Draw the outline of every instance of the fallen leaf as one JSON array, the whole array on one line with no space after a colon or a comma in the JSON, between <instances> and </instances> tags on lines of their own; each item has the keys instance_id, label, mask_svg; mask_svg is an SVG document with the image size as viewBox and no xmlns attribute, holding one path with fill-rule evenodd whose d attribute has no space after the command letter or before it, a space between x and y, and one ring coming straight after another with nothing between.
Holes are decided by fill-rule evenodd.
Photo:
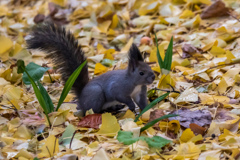
<instances>
[{"instance_id":1,"label":"fallen leaf","mask_svg":"<svg viewBox=\"0 0 240 160\"><path fill-rule=\"evenodd\" d=\"M229 15L229 9L226 7L224 2L220 0L219 0L215 2L204 10L201 15L202 20L203 19L206 19L214 17L218 17L225 16Z\"/></svg>"},{"instance_id":2,"label":"fallen leaf","mask_svg":"<svg viewBox=\"0 0 240 160\"><path fill-rule=\"evenodd\" d=\"M93 128L98 129L100 124L102 124L102 115L100 114L91 114L89 115L88 115L84 117L83 118L78 124L78 126L82 127Z\"/></svg>"},{"instance_id":3,"label":"fallen leaf","mask_svg":"<svg viewBox=\"0 0 240 160\"><path fill-rule=\"evenodd\" d=\"M177 114L180 116L174 117L169 118L169 120L178 120L180 123L180 125L186 128L189 128L191 123L194 123L202 127L203 126L207 126L211 124L212 118L210 112L206 110L202 110L190 111L191 110L184 108L180 108L182 109L173 112L170 114Z\"/></svg>"}]
</instances>

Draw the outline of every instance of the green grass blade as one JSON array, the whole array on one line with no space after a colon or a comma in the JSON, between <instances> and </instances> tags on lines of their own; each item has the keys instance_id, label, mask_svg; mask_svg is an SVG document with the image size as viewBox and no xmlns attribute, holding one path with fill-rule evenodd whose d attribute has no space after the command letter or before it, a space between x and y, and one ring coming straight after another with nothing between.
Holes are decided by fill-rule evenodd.
<instances>
[{"instance_id":1,"label":"green grass blade","mask_svg":"<svg viewBox=\"0 0 240 160\"><path fill-rule=\"evenodd\" d=\"M163 68L164 67L163 60L162 60L158 46L158 42L157 38L156 33L154 33L155 35L155 41L157 49L157 55L158 61L160 68Z\"/></svg>"},{"instance_id":2,"label":"green grass blade","mask_svg":"<svg viewBox=\"0 0 240 160\"><path fill-rule=\"evenodd\" d=\"M29 74L25 69L24 67L24 70L28 77L32 85L36 96L39 102L39 103L43 109L47 118L49 125L50 127L51 125L48 114L47 106L43 97L39 89L34 81Z\"/></svg>"},{"instance_id":3,"label":"green grass blade","mask_svg":"<svg viewBox=\"0 0 240 160\"><path fill-rule=\"evenodd\" d=\"M135 119L134 122L137 122L140 116L154 106L159 102L161 101L171 93L169 92L167 93L166 93L163 95L157 98L145 107L141 112Z\"/></svg>"},{"instance_id":4,"label":"green grass blade","mask_svg":"<svg viewBox=\"0 0 240 160\"><path fill-rule=\"evenodd\" d=\"M38 80L37 82L38 86L41 93L46 103L46 107L48 108L46 108L48 111L48 113L52 113L54 110L54 106L50 97L47 91L46 90Z\"/></svg>"},{"instance_id":5,"label":"green grass blade","mask_svg":"<svg viewBox=\"0 0 240 160\"><path fill-rule=\"evenodd\" d=\"M163 66L163 68L167 70L171 71L172 58L173 52L173 38L172 36L166 52L165 55L163 63L164 68Z\"/></svg>"},{"instance_id":6,"label":"green grass blade","mask_svg":"<svg viewBox=\"0 0 240 160\"><path fill-rule=\"evenodd\" d=\"M56 110L57 111L65 99L70 90L71 90L72 86L79 75L83 67L86 65L87 61L86 61L82 63L72 74L68 79L67 82L66 82L63 90L60 97Z\"/></svg>"},{"instance_id":7,"label":"green grass blade","mask_svg":"<svg viewBox=\"0 0 240 160\"><path fill-rule=\"evenodd\" d=\"M155 124L161 120L171 117L175 117L179 115L176 114L167 114L169 115L165 115L152 121L148 123L143 127L140 129L140 132L142 132L147 129L151 127Z\"/></svg>"}]
</instances>

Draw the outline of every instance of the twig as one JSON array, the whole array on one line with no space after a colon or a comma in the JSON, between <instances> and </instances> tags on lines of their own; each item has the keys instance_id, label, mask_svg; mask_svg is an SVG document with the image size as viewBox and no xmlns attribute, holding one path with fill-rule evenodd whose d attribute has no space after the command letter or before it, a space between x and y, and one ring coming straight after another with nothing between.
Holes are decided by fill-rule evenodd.
<instances>
[{"instance_id":1,"label":"twig","mask_svg":"<svg viewBox=\"0 0 240 160\"><path fill-rule=\"evenodd\" d=\"M75 135L78 131L79 130L75 130L75 132L74 132L72 137L70 143L69 149L71 149L72 142Z\"/></svg>"},{"instance_id":2,"label":"twig","mask_svg":"<svg viewBox=\"0 0 240 160\"><path fill-rule=\"evenodd\" d=\"M240 22L240 20L230 12L227 12L231 17L235 19L239 22Z\"/></svg>"},{"instance_id":3,"label":"twig","mask_svg":"<svg viewBox=\"0 0 240 160\"><path fill-rule=\"evenodd\" d=\"M180 92L175 90L173 86L169 84L167 84L171 87L172 91L168 90L166 90L155 88L153 89L158 90L167 92L171 92L178 93L180 94Z\"/></svg>"}]
</instances>

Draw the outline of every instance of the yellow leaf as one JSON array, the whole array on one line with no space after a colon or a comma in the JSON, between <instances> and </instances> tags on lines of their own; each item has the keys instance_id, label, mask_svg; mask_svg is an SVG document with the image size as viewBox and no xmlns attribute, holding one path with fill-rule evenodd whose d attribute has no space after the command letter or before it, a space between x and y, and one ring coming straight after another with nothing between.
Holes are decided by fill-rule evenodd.
<instances>
[{"instance_id":1,"label":"yellow leaf","mask_svg":"<svg viewBox=\"0 0 240 160\"><path fill-rule=\"evenodd\" d=\"M114 60L114 58L112 54L115 52L115 49L109 49L104 52L105 53L104 58L112 60Z\"/></svg>"},{"instance_id":2,"label":"yellow leaf","mask_svg":"<svg viewBox=\"0 0 240 160\"><path fill-rule=\"evenodd\" d=\"M197 4L201 3L209 5L212 3L210 0L187 0L187 3L192 3Z\"/></svg>"},{"instance_id":3,"label":"yellow leaf","mask_svg":"<svg viewBox=\"0 0 240 160\"><path fill-rule=\"evenodd\" d=\"M16 138L31 139L32 136L29 131L25 125L21 125L18 129L17 127L17 131L14 133L13 137Z\"/></svg>"},{"instance_id":4,"label":"yellow leaf","mask_svg":"<svg viewBox=\"0 0 240 160\"><path fill-rule=\"evenodd\" d=\"M187 10L184 10L182 14L181 14L179 18L184 18L182 19L193 17L194 15L194 14L191 10L185 9Z\"/></svg>"},{"instance_id":5,"label":"yellow leaf","mask_svg":"<svg viewBox=\"0 0 240 160\"><path fill-rule=\"evenodd\" d=\"M5 16L8 14L8 8L5 6L0 5L0 17Z\"/></svg>"},{"instance_id":6,"label":"yellow leaf","mask_svg":"<svg viewBox=\"0 0 240 160\"><path fill-rule=\"evenodd\" d=\"M160 67L151 67L152 70L159 73L161 72Z\"/></svg>"},{"instance_id":7,"label":"yellow leaf","mask_svg":"<svg viewBox=\"0 0 240 160\"><path fill-rule=\"evenodd\" d=\"M201 19L199 15L198 13L198 15L193 18L194 19L189 20L186 22L180 25L188 28L190 28L198 27L200 25Z\"/></svg>"},{"instance_id":8,"label":"yellow leaf","mask_svg":"<svg viewBox=\"0 0 240 160\"><path fill-rule=\"evenodd\" d=\"M164 75L166 74L163 74L160 79L158 84L158 88L163 89L170 89L171 88L170 85L174 87L175 86L175 82L171 76L170 74Z\"/></svg>"},{"instance_id":9,"label":"yellow leaf","mask_svg":"<svg viewBox=\"0 0 240 160\"><path fill-rule=\"evenodd\" d=\"M116 14L112 17L112 22L110 28L114 29L115 28L116 28L119 22L118 17Z\"/></svg>"},{"instance_id":10,"label":"yellow leaf","mask_svg":"<svg viewBox=\"0 0 240 160\"><path fill-rule=\"evenodd\" d=\"M175 103L185 102L186 103L190 102L194 102L198 101L198 91L194 88L189 88L185 90L185 91L181 93L179 97L175 100Z\"/></svg>"},{"instance_id":11,"label":"yellow leaf","mask_svg":"<svg viewBox=\"0 0 240 160\"><path fill-rule=\"evenodd\" d=\"M17 100L15 99L11 99L10 101L14 107L18 110L20 109L20 107Z\"/></svg>"},{"instance_id":12,"label":"yellow leaf","mask_svg":"<svg viewBox=\"0 0 240 160\"><path fill-rule=\"evenodd\" d=\"M4 87L3 90L5 94L3 95L6 96L9 100L16 99L18 100L22 97L23 93L23 89L22 91L21 87L15 87L12 85L8 85Z\"/></svg>"},{"instance_id":13,"label":"yellow leaf","mask_svg":"<svg viewBox=\"0 0 240 160\"><path fill-rule=\"evenodd\" d=\"M140 16L145 15L149 13L155 12L159 4L158 2L154 2L152 3L151 1L150 3L146 3L141 6L138 11L138 13Z\"/></svg>"},{"instance_id":14,"label":"yellow leaf","mask_svg":"<svg viewBox=\"0 0 240 160\"><path fill-rule=\"evenodd\" d=\"M233 68L231 69L230 69L221 77L225 78L226 82L228 86L233 86L235 83L235 78L238 74L239 76L240 69L238 68Z\"/></svg>"},{"instance_id":15,"label":"yellow leaf","mask_svg":"<svg viewBox=\"0 0 240 160\"><path fill-rule=\"evenodd\" d=\"M193 68L189 68L181 66L175 66L175 69L179 70L184 73L182 74L185 75L193 74L195 71Z\"/></svg>"},{"instance_id":16,"label":"yellow leaf","mask_svg":"<svg viewBox=\"0 0 240 160\"><path fill-rule=\"evenodd\" d=\"M236 58L232 53L231 51L227 50L226 52L226 56L229 61L231 61L231 60Z\"/></svg>"},{"instance_id":17,"label":"yellow leaf","mask_svg":"<svg viewBox=\"0 0 240 160\"><path fill-rule=\"evenodd\" d=\"M192 159L198 159L199 155L201 152L200 148L198 146L191 142L187 142L189 143L184 143L179 145L176 149L178 153L176 154L178 155L174 156L174 159L187 159L185 158Z\"/></svg>"},{"instance_id":18,"label":"yellow leaf","mask_svg":"<svg viewBox=\"0 0 240 160\"><path fill-rule=\"evenodd\" d=\"M98 54L103 54L106 50L103 46L103 44L102 46L99 42L97 45L97 50Z\"/></svg>"},{"instance_id":19,"label":"yellow leaf","mask_svg":"<svg viewBox=\"0 0 240 160\"><path fill-rule=\"evenodd\" d=\"M104 135L112 137L115 136L120 129L120 127L117 120L115 116L111 115L111 113L105 113L103 114L102 115L102 124L99 131L96 133L99 134Z\"/></svg>"},{"instance_id":20,"label":"yellow leaf","mask_svg":"<svg viewBox=\"0 0 240 160\"><path fill-rule=\"evenodd\" d=\"M217 46L218 44L218 40L215 40L215 41L208 44L203 47L202 49L204 52L210 50L213 46Z\"/></svg>"},{"instance_id":21,"label":"yellow leaf","mask_svg":"<svg viewBox=\"0 0 240 160\"><path fill-rule=\"evenodd\" d=\"M102 74L106 72L107 72L108 69L100 63L96 63L94 73L96 75Z\"/></svg>"},{"instance_id":22,"label":"yellow leaf","mask_svg":"<svg viewBox=\"0 0 240 160\"><path fill-rule=\"evenodd\" d=\"M51 2L52 2L63 7L65 6L65 0L51 0Z\"/></svg>"},{"instance_id":23,"label":"yellow leaf","mask_svg":"<svg viewBox=\"0 0 240 160\"><path fill-rule=\"evenodd\" d=\"M20 157L28 159L33 159L33 155L30 153L25 149L21 149L17 155L15 156L14 157L19 159Z\"/></svg>"},{"instance_id":24,"label":"yellow leaf","mask_svg":"<svg viewBox=\"0 0 240 160\"><path fill-rule=\"evenodd\" d=\"M103 33L107 33L109 27L111 23L111 21L107 20L109 21L105 21L103 22L98 24L97 28L99 32Z\"/></svg>"},{"instance_id":25,"label":"yellow leaf","mask_svg":"<svg viewBox=\"0 0 240 160\"><path fill-rule=\"evenodd\" d=\"M151 50L149 60L151 62L157 62L157 50L155 46L154 49Z\"/></svg>"},{"instance_id":26,"label":"yellow leaf","mask_svg":"<svg viewBox=\"0 0 240 160\"><path fill-rule=\"evenodd\" d=\"M211 54L217 57L224 57L225 51L225 50L219 47L215 46L214 45L210 51Z\"/></svg>"},{"instance_id":27,"label":"yellow leaf","mask_svg":"<svg viewBox=\"0 0 240 160\"><path fill-rule=\"evenodd\" d=\"M39 158L48 157L46 158L52 157L59 152L59 146L58 139L53 135L48 135L50 136L46 139L45 139L42 141L41 142L45 144L41 147L41 150L42 152L38 154Z\"/></svg>"},{"instance_id":28,"label":"yellow leaf","mask_svg":"<svg viewBox=\"0 0 240 160\"><path fill-rule=\"evenodd\" d=\"M121 49L121 53L127 53L129 50L133 42L133 37L131 37L131 38L125 46Z\"/></svg>"},{"instance_id":29,"label":"yellow leaf","mask_svg":"<svg viewBox=\"0 0 240 160\"><path fill-rule=\"evenodd\" d=\"M14 56L22 50L22 46L20 44L16 43L14 46L14 48L9 55L12 57L13 56Z\"/></svg>"},{"instance_id":30,"label":"yellow leaf","mask_svg":"<svg viewBox=\"0 0 240 160\"><path fill-rule=\"evenodd\" d=\"M195 135L191 130L189 127L188 129L184 130L180 138L180 141L183 143L190 141L194 136L195 138Z\"/></svg>"},{"instance_id":31,"label":"yellow leaf","mask_svg":"<svg viewBox=\"0 0 240 160\"><path fill-rule=\"evenodd\" d=\"M180 128L180 124L178 120L173 120L169 122L169 130L174 131L174 133L177 133L178 132Z\"/></svg>"},{"instance_id":32,"label":"yellow leaf","mask_svg":"<svg viewBox=\"0 0 240 160\"><path fill-rule=\"evenodd\" d=\"M128 109L124 115L121 119L130 118L135 119L135 115L132 111Z\"/></svg>"},{"instance_id":33,"label":"yellow leaf","mask_svg":"<svg viewBox=\"0 0 240 160\"><path fill-rule=\"evenodd\" d=\"M230 136L234 136L234 134L229 131L230 130L225 129L224 130L223 134L222 134L218 137L219 141L222 141L226 139L226 137Z\"/></svg>"},{"instance_id":34,"label":"yellow leaf","mask_svg":"<svg viewBox=\"0 0 240 160\"><path fill-rule=\"evenodd\" d=\"M55 125L59 125L64 123L66 120L66 116L68 115L69 111L70 110L63 110L59 109L57 112L53 112L49 114L49 117L51 124L55 126ZM46 117L44 117L46 121L47 123L47 121Z\"/></svg>"},{"instance_id":35,"label":"yellow leaf","mask_svg":"<svg viewBox=\"0 0 240 160\"><path fill-rule=\"evenodd\" d=\"M217 91L221 94L225 93L228 86L228 85L224 78L223 77L218 85L217 89L215 90Z\"/></svg>"},{"instance_id":36,"label":"yellow leaf","mask_svg":"<svg viewBox=\"0 0 240 160\"><path fill-rule=\"evenodd\" d=\"M0 55L8 51L12 48L13 44L12 40L7 37L3 36L0 36L0 47L1 45L0 50ZM1 55L0 57L1 59Z\"/></svg>"},{"instance_id":37,"label":"yellow leaf","mask_svg":"<svg viewBox=\"0 0 240 160\"><path fill-rule=\"evenodd\" d=\"M170 126L168 125L169 123L164 121L160 121L159 123L159 127L161 130L162 131L166 131L166 129Z\"/></svg>"},{"instance_id":38,"label":"yellow leaf","mask_svg":"<svg viewBox=\"0 0 240 160\"><path fill-rule=\"evenodd\" d=\"M105 5L102 9L102 10L99 15L101 18L105 18L109 16L113 13L111 6L107 5Z\"/></svg>"},{"instance_id":39,"label":"yellow leaf","mask_svg":"<svg viewBox=\"0 0 240 160\"><path fill-rule=\"evenodd\" d=\"M194 143L198 142L199 141L203 140L203 138L201 134L198 134L198 135L191 138L190 141Z\"/></svg>"},{"instance_id":40,"label":"yellow leaf","mask_svg":"<svg viewBox=\"0 0 240 160\"><path fill-rule=\"evenodd\" d=\"M212 104L216 102L219 102L224 104L228 103L230 99L228 97L224 96L219 96L211 95L204 93L199 93L199 96L201 100L202 104Z\"/></svg>"}]
</instances>

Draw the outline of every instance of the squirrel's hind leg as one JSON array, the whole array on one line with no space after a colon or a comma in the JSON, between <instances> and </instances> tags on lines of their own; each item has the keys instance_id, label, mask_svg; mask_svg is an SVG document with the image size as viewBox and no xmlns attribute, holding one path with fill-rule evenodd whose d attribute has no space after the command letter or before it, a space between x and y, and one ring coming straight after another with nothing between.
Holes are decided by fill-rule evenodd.
<instances>
[{"instance_id":1,"label":"squirrel's hind leg","mask_svg":"<svg viewBox=\"0 0 240 160\"><path fill-rule=\"evenodd\" d=\"M78 99L79 99L78 105L77 108L79 110L83 110L83 111L85 115L86 111L91 109L95 112L93 113L100 113L102 112L102 108L105 102L105 98L104 93L101 87L97 84L93 85L93 84L90 85L85 87L82 92Z\"/></svg>"}]
</instances>

